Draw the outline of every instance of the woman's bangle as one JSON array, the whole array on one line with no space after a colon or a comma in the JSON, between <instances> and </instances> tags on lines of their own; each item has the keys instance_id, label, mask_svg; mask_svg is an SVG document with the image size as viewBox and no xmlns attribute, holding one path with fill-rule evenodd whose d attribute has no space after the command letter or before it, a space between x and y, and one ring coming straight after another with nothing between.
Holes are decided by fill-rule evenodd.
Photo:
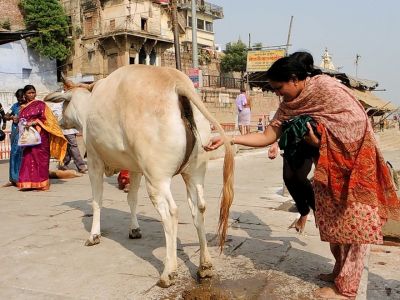
<instances>
[{"instance_id":1,"label":"woman's bangle","mask_svg":"<svg viewBox=\"0 0 400 300\"><path fill-rule=\"evenodd\" d=\"M235 145L235 137L233 136L230 142L231 145Z\"/></svg>"}]
</instances>

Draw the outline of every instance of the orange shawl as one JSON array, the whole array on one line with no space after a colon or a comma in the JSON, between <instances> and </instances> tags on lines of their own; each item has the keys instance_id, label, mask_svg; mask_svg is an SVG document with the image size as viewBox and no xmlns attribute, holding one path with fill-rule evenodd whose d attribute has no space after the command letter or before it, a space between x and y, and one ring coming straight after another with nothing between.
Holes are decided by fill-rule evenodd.
<instances>
[{"instance_id":1,"label":"orange shawl","mask_svg":"<svg viewBox=\"0 0 400 300\"><path fill-rule=\"evenodd\" d=\"M319 129L322 137L318 163L315 170L314 181L326 187L332 199L345 205L348 202L359 202L378 208L378 212L381 217L400 220L400 203L391 180L389 171L377 146L373 132L364 109L348 88L330 76L321 75L310 78L306 78L306 86L297 98L289 102L282 102L274 118L281 121L286 120L298 115L310 115L320 124Z\"/></svg>"}]
</instances>

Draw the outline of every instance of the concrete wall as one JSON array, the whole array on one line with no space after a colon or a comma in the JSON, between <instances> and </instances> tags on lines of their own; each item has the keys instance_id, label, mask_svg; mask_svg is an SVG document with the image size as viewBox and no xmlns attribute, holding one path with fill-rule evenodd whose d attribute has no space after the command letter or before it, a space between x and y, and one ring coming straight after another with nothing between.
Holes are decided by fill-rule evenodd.
<instances>
[{"instance_id":1,"label":"concrete wall","mask_svg":"<svg viewBox=\"0 0 400 300\"><path fill-rule=\"evenodd\" d=\"M41 57L30 48L28 48L25 40L22 40L11 43L0 45L0 92L13 94L17 89L22 88L28 84L34 85L40 97L51 91L58 89L56 69L56 61ZM15 101L14 97L11 99L0 99L3 105L6 109L12 105Z\"/></svg>"}]
</instances>

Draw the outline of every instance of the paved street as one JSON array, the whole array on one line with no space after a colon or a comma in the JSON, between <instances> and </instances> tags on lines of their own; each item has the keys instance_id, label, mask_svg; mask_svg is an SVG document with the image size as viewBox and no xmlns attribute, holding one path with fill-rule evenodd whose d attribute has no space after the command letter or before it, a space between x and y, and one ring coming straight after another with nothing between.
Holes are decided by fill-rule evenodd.
<instances>
[{"instance_id":1,"label":"paved street","mask_svg":"<svg viewBox=\"0 0 400 300\"><path fill-rule=\"evenodd\" d=\"M241 152L236 158L235 199L232 207L228 240L224 251L220 256L215 237L218 219L218 206L222 177L221 170L222 160L218 159L210 162L206 179L205 194L207 200L206 219L207 236L216 274L214 278L200 284L195 280L199 257L197 237L186 200L186 193L181 177L173 179L173 194L179 207L178 250L179 275L176 285L165 290L155 285L163 268L164 246L164 233L156 211L150 202L142 182L139 194L138 216L143 235L141 240L128 240L129 212L125 194L116 188L116 176L104 179L104 206L102 212L102 239L99 245L85 248L84 243L89 234L92 219L90 202L91 192L88 175L68 180L53 180L49 192L20 192L12 187L0 189L0 224L1 228L0 267L0 299L212 299L260 299L312 299L312 290L325 284L315 278L318 273L331 271L333 261L328 244L321 242L312 216L307 224L305 236L286 229L298 215L287 211L289 198L281 196L282 183L281 174L282 160L269 161L264 150ZM369 273L365 272L358 299L400 299L399 247L375 246L370 250L369 263ZM0 162L0 185L8 178L8 161ZM400 158L396 151L389 151L385 153L399 168Z\"/></svg>"}]
</instances>

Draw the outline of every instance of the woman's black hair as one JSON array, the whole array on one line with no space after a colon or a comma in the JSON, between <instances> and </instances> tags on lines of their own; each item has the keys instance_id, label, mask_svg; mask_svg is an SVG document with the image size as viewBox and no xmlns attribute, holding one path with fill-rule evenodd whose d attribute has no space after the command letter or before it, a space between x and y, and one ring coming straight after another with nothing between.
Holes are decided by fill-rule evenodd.
<instances>
[{"instance_id":1,"label":"woman's black hair","mask_svg":"<svg viewBox=\"0 0 400 300\"><path fill-rule=\"evenodd\" d=\"M304 65L307 71L311 77L317 75L322 74L321 70L317 69L314 68L314 61L313 57L309 52L303 51L298 51L293 53L289 56L295 59Z\"/></svg>"},{"instance_id":2,"label":"woman's black hair","mask_svg":"<svg viewBox=\"0 0 400 300\"><path fill-rule=\"evenodd\" d=\"M27 85L23 88L23 92L25 93L29 90L33 90L32 89L36 92L36 90L34 86L32 85Z\"/></svg>"},{"instance_id":3,"label":"woman's black hair","mask_svg":"<svg viewBox=\"0 0 400 300\"><path fill-rule=\"evenodd\" d=\"M292 79L296 78L299 80L304 80L306 77L321 74L320 70L314 68L314 62L313 58L311 54L307 52L296 52L291 55L286 57L281 58L274 62L267 72L266 75L269 80L280 82L287 82Z\"/></svg>"},{"instance_id":4,"label":"woman's black hair","mask_svg":"<svg viewBox=\"0 0 400 300\"><path fill-rule=\"evenodd\" d=\"M288 56L287 57L283 57L274 62L268 70L266 74L267 79L272 81L283 82L287 82L291 80L296 78L299 80L304 80L308 75L307 69L306 69L305 65L301 63L296 59L292 57Z\"/></svg>"},{"instance_id":5,"label":"woman's black hair","mask_svg":"<svg viewBox=\"0 0 400 300\"><path fill-rule=\"evenodd\" d=\"M18 99L22 97L24 94L24 89L18 89L15 93L15 97Z\"/></svg>"}]
</instances>

